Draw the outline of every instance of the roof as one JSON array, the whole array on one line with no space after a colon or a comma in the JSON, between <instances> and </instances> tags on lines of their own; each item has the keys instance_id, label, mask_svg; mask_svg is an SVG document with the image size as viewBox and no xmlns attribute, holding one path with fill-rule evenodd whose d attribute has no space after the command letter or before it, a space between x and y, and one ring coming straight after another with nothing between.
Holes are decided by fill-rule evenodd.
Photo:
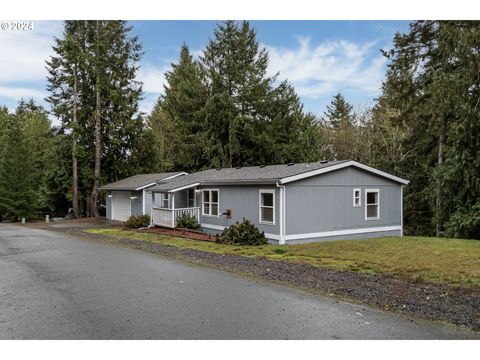
<instances>
[{"instance_id":1,"label":"roof","mask_svg":"<svg viewBox=\"0 0 480 360\"><path fill-rule=\"evenodd\" d=\"M230 184L251 184L274 183L284 184L328 172L351 166L367 171L401 184L408 184L407 180L398 177L360 163L350 160L337 161L304 163L277 165L230 168L214 169L202 171L192 174L174 178L169 180L160 182L149 190L157 192L167 191L177 191L186 188L199 185Z\"/></svg>"},{"instance_id":2,"label":"roof","mask_svg":"<svg viewBox=\"0 0 480 360\"><path fill-rule=\"evenodd\" d=\"M161 181L164 181L168 179L172 179L181 175L188 174L184 172L167 172L165 173L141 174L135 175L100 187L100 190L131 190L140 190L146 187L152 186Z\"/></svg>"}]
</instances>

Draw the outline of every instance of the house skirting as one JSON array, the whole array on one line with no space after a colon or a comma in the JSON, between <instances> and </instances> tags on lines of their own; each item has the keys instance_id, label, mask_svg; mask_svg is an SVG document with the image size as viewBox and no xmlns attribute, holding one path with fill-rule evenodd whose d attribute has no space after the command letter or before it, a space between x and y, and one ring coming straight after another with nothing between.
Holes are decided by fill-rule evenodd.
<instances>
[{"instance_id":1,"label":"house skirting","mask_svg":"<svg viewBox=\"0 0 480 360\"><path fill-rule=\"evenodd\" d=\"M372 227L366 228L346 229L340 230L326 231L314 233L296 234L290 234L285 236L285 244L299 244L303 243L327 241L342 240L361 239L379 237L402 236L402 225L394 225L392 226ZM211 234L220 234L225 228L223 226L201 223L202 230ZM276 245L280 243L280 235L265 233L265 235L269 242Z\"/></svg>"}]
</instances>

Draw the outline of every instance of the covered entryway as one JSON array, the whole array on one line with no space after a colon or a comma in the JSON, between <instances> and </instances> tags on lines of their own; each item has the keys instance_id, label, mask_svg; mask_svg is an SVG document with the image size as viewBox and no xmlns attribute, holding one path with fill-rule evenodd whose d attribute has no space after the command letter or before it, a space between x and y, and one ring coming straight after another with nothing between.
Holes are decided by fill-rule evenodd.
<instances>
[{"instance_id":1,"label":"covered entryway","mask_svg":"<svg viewBox=\"0 0 480 360\"><path fill-rule=\"evenodd\" d=\"M112 191L112 220L125 221L131 216L131 191Z\"/></svg>"}]
</instances>

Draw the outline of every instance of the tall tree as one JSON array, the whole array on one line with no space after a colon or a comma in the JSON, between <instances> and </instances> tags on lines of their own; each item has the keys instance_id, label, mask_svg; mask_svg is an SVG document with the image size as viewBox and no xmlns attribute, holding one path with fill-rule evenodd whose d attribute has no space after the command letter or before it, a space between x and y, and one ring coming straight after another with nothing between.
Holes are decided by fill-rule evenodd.
<instances>
[{"instance_id":1,"label":"tall tree","mask_svg":"<svg viewBox=\"0 0 480 360\"><path fill-rule=\"evenodd\" d=\"M478 156L480 152L478 140L479 129L478 116L479 80L478 76L480 23L464 21L418 21L411 24L409 33L396 35L393 49L385 54L389 59L387 76L378 106L382 112L391 108L398 124L404 129L406 135L402 143L405 155L399 165L404 176L412 180L408 188L405 205L408 221L414 221L413 231L430 234L435 232L438 237L446 233L451 235L480 238L478 204L480 200L480 185L478 177L480 170Z\"/></svg>"},{"instance_id":2,"label":"tall tree","mask_svg":"<svg viewBox=\"0 0 480 360\"><path fill-rule=\"evenodd\" d=\"M25 138L22 129L22 119L15 115L9 115L4 127L2 139L0 146L0 217L9 219L16 220L20 217L28 217L37 215L38 206L38 199L37 194L34 188L35 182L35 172L30 145Z\"/></svg>"},{"instance_id":3,"label":"tall tree","mask_svg":"<svg viewBox=\"0 0 480 360\"><path fill-rule=\"evenodd\" d=\"M322 129L329 141L330 145L330 153L328 157L341 160L348 159L358 158L359 129L355 121L355 115L353 112L353 106L347 102L341 93L337 93L333 98L330 104L328 105L323 117L323 125Z\"/></svg>"},{"instance_id":4,"label":"tall tree","mask_svg":"<svg viewBox=\"0 0 480 360\"><path fill-rule=\"evenodd\" d=\"M51 105L53 114L62 120L62 127L71 130L71 160L72 182L72 206L74 218L79 218L79 207L78 168L78 144L80 132L85 130L86 122L80 123L79 118L79 103L80 91L79 80L81 71L85 61L85 56L82 52L85 46L86 40L86 35L85 22L79 21L66 21L64 25L63 39L55 38L55 44L53 48L56 54L46 63L49 71L47 90L51 93L47 100Z\"/></svg>"},{"instance_id":5,"label":"tall tree","mask_svg":"<svg viewBox=\"0 0 480 360\"><path fill-rule=\"evenodd\" d=\"M133 159L138 158L135 147L139 142L143 128L143 120L138 114L138 103L142 92L140 83L135 80L138 69L138 62L142 52L138 37L129 35L131 28L123 21L66 21L63 39L57 39L54 49L56 54L47 64L49 69L49 101L52 105L52 112L61 120L64 132L72 138L72 173L74 195L77 187L83 189L87 215L98 216L98 190L101 180L114 180L131 174L135 167L127 166ZM78 179L82 179L82 183L78 183Z\"/></svg>"},{"instance_id":6,"label":"tall tree","mask_svg":"<svg viewBox=\"0 0 480 360\"><path fill-rule=\"evenodd\" d=\"M353 106L347 102L341 93L337 93L333 98L331 102L324 113L324 118L332 129L338 129L346 125L348 126L353 125L354 121Z\"/></svg>"},{"instance_id":7,"label":"tall tree","mask_svg":"<svg viewBox=\"0 0 480 360\"><path fill-rule=\"evenodd\" d=\"M204 71L199 63L193 59L188 48L184 43L181 49L178 64L172 64L172 69L164 74L166 79L165 94L161 97L150 118L151 125L156 127L160 136L158 138L163 160L168 153L167 145L176 153L172 166L176 168L183 168L189 171L201 169L205 164L205 155L206 137L203 111L207 100L208 89L205 83ZM168 139L163 137L168 134Z\"/></svg>"}]
</instances>

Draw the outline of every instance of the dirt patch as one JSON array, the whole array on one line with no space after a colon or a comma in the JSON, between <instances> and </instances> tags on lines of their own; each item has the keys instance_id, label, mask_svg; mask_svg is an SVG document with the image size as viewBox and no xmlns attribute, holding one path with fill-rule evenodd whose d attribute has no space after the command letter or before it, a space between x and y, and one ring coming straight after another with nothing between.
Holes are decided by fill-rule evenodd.
<instances>
[{"instance_id":1,"label":"dirt patch","mask_svg":"<svg viewBox=\"0 0 480 360\"><path fill-rule=\"evenodd\" d=\"M445 285L399 278L348 271L342 271L303 264L234 255L218 254L198 250L179 248L172 246L127 239L121 239L93 234L84 234L96 238L161 255L175 258L232 272L240 273L272 281L286 284L325 295L339 297L386 310L390 310L431 320L447 321L457 325L462 325L480 332L480 289Z\"/></svg>"},{"instance_id":2,"label":"dirt patch","mask_svg":"<svg viewBox=\"0 0 480 360\"><path fill-rule=\"evenodd\" d=\"M215 241L215 237L211 235L196 231L185 230L177 229L171 229L155 227L153 228L146 228L137 231L141 232L150 233L154 233L164 235L168 235L172 236L185 238L189 239L205 241L211 241L211 242Z\"/></svg>"}]
</instances>

